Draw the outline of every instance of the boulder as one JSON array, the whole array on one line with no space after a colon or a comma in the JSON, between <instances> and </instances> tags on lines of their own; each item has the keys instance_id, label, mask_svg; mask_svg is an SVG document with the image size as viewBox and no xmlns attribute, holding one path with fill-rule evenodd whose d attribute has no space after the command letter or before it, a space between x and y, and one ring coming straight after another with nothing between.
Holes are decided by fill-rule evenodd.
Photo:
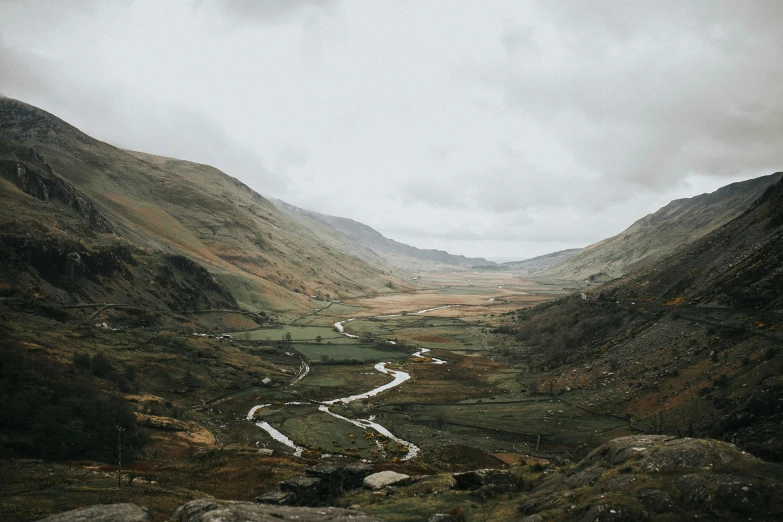
<instances>
[{"instance_id":1,"label":"boulder","mask_svg":"<svg viewBox=\"0 0 783 522\"><path fill-rule=\"evenodd\" d=\"M378 490L390 485L399 484L410 479L408 475L390 471L384 471L372 474L365 477L363 481L363 486L374 490Z\"/></svg>"},{"instance_id":2,"label":"boulder","mask_svg":"<svg viewBox=\"0 0 783 522\"><path fill-rule=\"evenodd\" d=\"M295 499L295 495L289 491L271 491L256 497L255 502L274 505L290 505L294 503Z\"/></svg>"},{"instance_id":3,"label":"boulder","mask_svg":"<svg viewBox=\"0 0 783 522\"><path fill-rule=\"evenodd\" d=\"M140 507L134 504L126 503L120 503L118 504L108 504L92 506L65 512L47 517L40 521L48 522L151 522L152 518L146 508Z\"/></svg>"},{"instance_id":4,"label":"boulder","mask_svg":"<svg viewBox=\"0 0 783 522\"><path fill-rule=\"evenodd\" d=\"M281 482L280 487L281 491L292 493L294 497L291 504L298 506L314 506L319 504L321 499L321 479L310 477L294 477L294 478Z\"/></svg>"},{"instance_id":5,"label":"boulder","mask_svg":"<svg viewBox=\"0 0 783 522\"><path fill-rule=\"evenodd\" d=\"M322 499L331 498L339 495L343 490L343 486L344 472L342 467L332 463L322 463L308 469L306 472L309 476L320 480L320 494Z\"/></svg>"},{"instance_id":6,"label":"boulder","mask_svg":"<svg viewBox=\"0 0 783 522\"><path fill-rule=\"evenodd\" d=\"M172 518L176 522L278 522L285 520L301 522L314 522L318 521L337 522L381 522L380 520L358 511L328 507L306 507L276 506L247 502L223 501L207 499L200 499L189 502L177 510Z\"/></svg>"},{"instance_id":7,"label":"boulder","mask_svg":"<svg viewBox=\"0 0 783 522\"><path fill-rule=\"evenodd\" d=\"M363 481L365 477L371 474L373 469L371 464L363 462L353 462L343 467L343 489L347 490L360 487L363 485Z\"/></svg>"},{"instance_id":8,"label":"boulder","mask_svg":"<svg viewBox=\"0 0 783 522\"><path fill-rule=\"evenodd\" d=\"M428 520L428 522L457 522L454 516L450 514L433 514Z\"/></svg>"}]
</instances>

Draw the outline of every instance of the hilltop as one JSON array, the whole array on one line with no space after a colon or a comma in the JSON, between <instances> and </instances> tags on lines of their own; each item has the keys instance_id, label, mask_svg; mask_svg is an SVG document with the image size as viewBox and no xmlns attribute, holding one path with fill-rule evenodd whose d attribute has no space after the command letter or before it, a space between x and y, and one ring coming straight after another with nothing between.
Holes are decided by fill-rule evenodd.
<instances>
[{"instance_id":1,"label":"hilltop","mask_svg":"<svg viewBox=\"0 0 783 522\"><path fill-rule=\"evenodd\" d=\"M668 255L676 249L697 239L727 223L744 212L765 190L783 177L783 172L728 185L708 194L676 200L637 221L621 233L584 248L574 256L537 274L538 276L570 280L597 280L601 282L618 277L649 264Z\"/></svg>"}]
</instances>

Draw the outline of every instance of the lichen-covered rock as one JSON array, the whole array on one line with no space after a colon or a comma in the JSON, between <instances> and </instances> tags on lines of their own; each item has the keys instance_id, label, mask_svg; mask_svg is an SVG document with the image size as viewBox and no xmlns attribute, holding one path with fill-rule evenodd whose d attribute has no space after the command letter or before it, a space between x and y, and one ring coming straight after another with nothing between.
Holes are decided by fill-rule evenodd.
<instances>
[{"instance_id":1,"label":"lichen-covered rock","mask_svg":"<svg viewBox=\"0 0 783 522\"><path fill-rule=\"evenodd\" d=\"M134 504L126 503L120 503L118 504L106 504L87 507L66 512L50 516L41 520L40 522L151 522L152 518L146 508L140 507Z\"/></svg>"},{"instance_id":2,"label":"lichen-covered rock","mask_svg":"<svg viewBox=\"0 0 783 522\"><path fill-rule=\"evenodd\" d=\"M591 470L586 470L578 472L570 476L566 480L566 484L571 488L579 488L595 484L604 471L600 469L593 469Z\"/></svg>"},{"instance_id":3,"label":"lichen-covered rock","mask_svg":"<svg viewBox=\"0 0 783 522\"><path fill-rule=\"evenodd\" d=\"M428 520L428 522L457 522L454 516L450 514L433 514Z\"/></svg>"},{"instance_id":4,"label":"lichen-covered rock","mask_svg":"<svg viewBox=\"0 0 783 522\"><path fill-rule=\"evenodd\" d=\"M609 505L600 504L590 507L583 517L578 522L642 522L650 519L645 513L626 506L618 505Z\"/></svg>"},{"instance_id":5,"label":"lichen-covered rock","mask_svg":"<svg viewBox=\"0 0 783 522\"><path fill-rule=\"evenodd\" d=\"M289 491L271 491L258 496L255 498L256 502L261 503L275 505L290 505L294 503L295 499L295 495Z\"/></svg>"},{"instance_id":6,"label":"lichen-covered rock","mask_svg":"<svg viewBox=\"0 0 783 522\"><path fill-rule=\"evenodd\" d=\"M735 445L713 440L641 435L619 438L605 443L576 465L562 466L542 475L537 485L520 500L518 511L520 515L540 515L543 520L559 520L571 522L702 519L707 520L726 519L783 520L783 499L778 493L783 482L783 477L776 465L764 462L740 450Z\"/></svg>"},{"instance_id":7,"label":"lichen-covered rock","mask_svg":"<svg viewBox=\"0 0 783 522\"><path fill-rule=\"evenodd\" d=\"M645 507L647 509L657 513L667 513L673 511L675 507L670 495L665 491L658 489L644 489L637 492L637 497Z\"/></svg>"},{"instance_id":8,"label":"lichen-covered rock","mask_svg":"<svg viewBox=\"0 0 783 522\"><path fill-rule=\"evenodd\" d=\"M726 465L739 458L753 458L731 444L708 439L680 438L662 435L625 436L610 441L591 452L582 462L583 465L596 464L607 466L634 466L636 470L642 470L648 473L661 473L697 470L707 470L719 465Z\"/></svg>"},{"instance_id":9,"label":"lichen-covered rock","mask_svg":"<svg viewBox=\"0 0 783 522\"><path fill-rule=\"evenodd\" d=\"M323 521L334 522L381 522L380 520L358 511L328 507L302 507L280 506L247 502L222 501L207 499L201 499L192 501L179 508L172 517L175 522L275 522L286 521L309 522Z\"/></svg>"},{"instance_id":10,"label":"lichen-covered rock","mask_svg":"<svg viewBox=\"0 0 783 522\"><path fill-rule=\"evenodd\" d=\"M385 487L404 482L410 479L408 475L399 473L392 471L382 471L382 472L371 474L364 478L363 483L364 486L370 489L377 490Z\"/></svg>"},{"instance_id":11,"label":"lichen-covered rock","mask_svg":"<svg viewBox=\"0 0 783 522\"><path fill-rule=\"evenodd\" d=\"M683 505L687 508L699 508L703 506L709 506L712 502L712 496L703 479L696 475L687 475L676 478L675 483L677 488L680 492Z\"/></svg>"}]
</instances>

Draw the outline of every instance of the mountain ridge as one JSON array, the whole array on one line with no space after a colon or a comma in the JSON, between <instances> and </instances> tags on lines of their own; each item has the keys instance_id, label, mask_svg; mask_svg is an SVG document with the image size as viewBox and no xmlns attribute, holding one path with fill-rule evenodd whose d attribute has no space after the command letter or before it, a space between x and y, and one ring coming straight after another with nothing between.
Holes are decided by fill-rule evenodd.
<instances>
[{"instance_id":1,"label":"mountain ridge","mask_svg":"<svg viewBox=\"0 0 783 522\"><path fill-rule=\"evenodd\" d=\"M348 240L358 249L368 249L397 267L416 269L421 262L434 263L464 267L471 267L477 265L493 266L496 264L481 258L469 258L465 256L452 254L445 251L434 249L423 249L402 243L386 237L378 231L367 225L352 219L328 215L300 208L279 199L271 198L272 202L287 212L307 218L309 222L316 221L325 223Z\"/></svg>"},{"instance_id":2,"label":"mountain ridge","mask_svg":"<svg viewBox=\"0 0 783 522\"><path fill-rule=\"evenodd\" d=\"M621 233L588 246L571 258L560 264L539 272L540 276L564 279L581 280L599 276L605 279L615 278L660 259L681 246L699 238L742 214L767 188L782 178L783 173L776 173L727 185L715 191L690 198L682 198L674 200L655 212L639 219Z\"/></svg>"},{"instance_id":3,"label":"mountain ridge","mask_svg":"<svg viewBox=\"0 0 783 522\"><path fill-rule=\"evenodd\" d=\"M312 307L310 296L362 295L383 290L391 277L397 285L405 285L375 266L326 245L310 231L299 226L276 207L240 181L210 166L120 149L84 134L77 128L47 112L16 100L0 99L0 140L2 144L4 211L0 211L0 228L8 237L28 234L27 243L58 237L61 249L75 238L79 244L73 254L123 247L146 259L162 259L166 256L184 255L203 266L237 301L237 305L250 309L305 310ZM76 207L89 207L101 222L111 223L110 229L100 230L74 222ZM153 288L138 281L126 289L113 288L117 298L130 299L137 289L145 288L146 298L154 300ZM7 244L9 258L22 263L26 257L17 251L22 247L11 238ZM56 186L68 194L69 204L50 199L48 191ZM141 265L122 267L142 278ZM64 294L50 285L46 285L50 296ZM38 183L38 195L32 192Z\"/></svg>"}]
</instances>

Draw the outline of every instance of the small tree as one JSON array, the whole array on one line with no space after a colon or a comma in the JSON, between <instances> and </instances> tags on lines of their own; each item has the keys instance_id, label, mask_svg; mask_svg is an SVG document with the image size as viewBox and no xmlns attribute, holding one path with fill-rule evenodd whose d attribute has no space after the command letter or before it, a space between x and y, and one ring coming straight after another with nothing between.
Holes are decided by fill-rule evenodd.
<instances>
[{"instance_id":1,"label":"small tree","mask_svg":"<svg viewBox=\"0 0 783 522\"><path fill-rule=\"evenodd\" d=\"M292 340L292 336L290 332L286 332L284 339L287 344L291 344Z\"/></svg>"},{"instance_id":2,"label":"small tree","mask_svg":"<svg viewBox=\"0 0 783 522\"><path fill-rule=\"evenodd\" d=\"M315 339L317 343L321 343L322 341L322 337L321 335L317 335Z\"/></svg>"}]
</instances>

